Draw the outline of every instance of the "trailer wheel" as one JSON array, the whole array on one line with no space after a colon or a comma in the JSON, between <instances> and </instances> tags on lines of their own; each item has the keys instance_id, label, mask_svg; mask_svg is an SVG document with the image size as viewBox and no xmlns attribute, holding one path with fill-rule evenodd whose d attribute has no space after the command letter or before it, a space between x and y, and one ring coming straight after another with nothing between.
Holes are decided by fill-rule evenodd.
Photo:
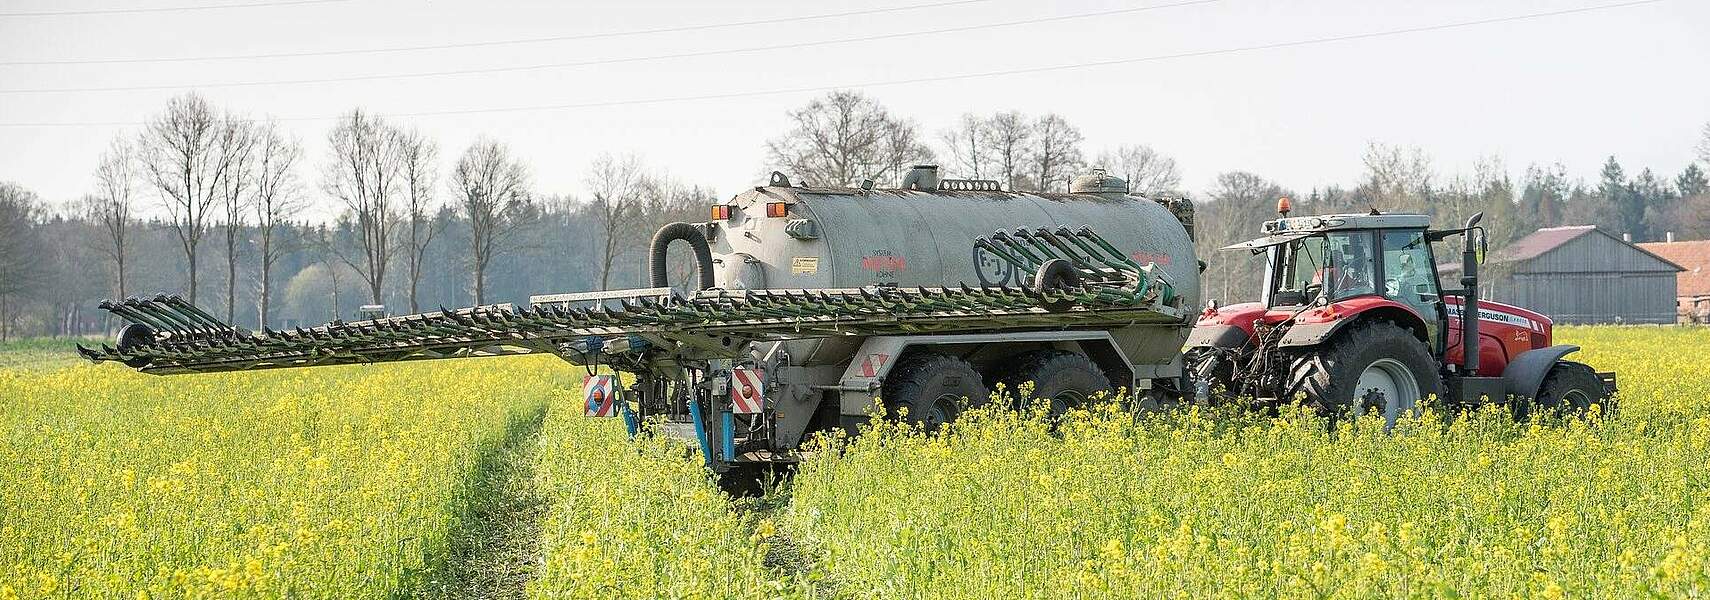
<instances>
[{"instance_id":1,"label":"trailer wheel","mask_svg":"<svg viewBox=\"0 0 1710 600\"><path fill-rule=\"evenodd\" d=\"M1612 414L1614 406L1612 400L1607 395L1602 381L1591 367L1581 363L1566 361L1558 361L1547 374L1535 398L1529 403L1522 400L1516 402L1517 416L1525 417L1534 404L1540 411L1561 416L1581 415L1589 411L1593 404L1601 405L1604 414Z\"/></svg>"},{"instance_id":2,"label":"trailer wheel","mask_svg":"<svg viewBox=\"0 0 1710 600\"><path fill-rule=\"evenodd\" d=\"M1048 349L1025 353L1016 357L998 377L1013 393L1023 383L1034 382L1032 397L1049 401L1051 417L1059 416L1072 408L1084 406L1090 399L1102 393L1107 394L1114 391L1110 379L1092 360L1083 355L1062 350ZM1018 396L1014 399L1019 405L1023 400Z\"/></svg>"},{"instance_id":3,"label":"trailer wheel","mask_svg":"<svg viewBox=\"0 0 1710 600\"><path fill-rule=\"evenodd\" d=\"M881 388L881 398L889 412L895 415L905 412L904 419L929 431L933 431L954 420L964 407L982 405L990 396L980 375L969 363L956 357L934 352L915 352L904 357L885 380Z\"/></svg>"},{"instance_id":4,"label":"trailer wheel","mask_svg":"<svg viewBox=\"0 0 1710 600\"><path fill-rule=\"evenodd\" d=\"M1429 396L1441 396L1441 382L1436 363L1423 343L1410 332L1389 322L1375 320L1354 325L1351 330L1292 360L1282 399L1289 400L1303 395L1305 403L1324 415L1334 417L1345 415L1357 416L1373 412L1384 415L1386 427L1392 427L1403 414L1417 413L1419 401Z\"/></svg>"}]
</instances>

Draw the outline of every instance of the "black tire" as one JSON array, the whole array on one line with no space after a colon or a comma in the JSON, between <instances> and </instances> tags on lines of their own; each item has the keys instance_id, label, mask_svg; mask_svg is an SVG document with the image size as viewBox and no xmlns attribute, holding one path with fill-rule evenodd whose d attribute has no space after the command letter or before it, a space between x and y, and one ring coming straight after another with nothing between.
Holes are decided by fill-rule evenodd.
<instances>
[{"instance_id":1,"label":"black tire","mask_svg":"<svg viewBox=\"0 0 1710 600\"><path fill-rule=\"evenodd\" d=\"M954 420L965 407L982 405L990 395L980 375L969 363L956 357L934 352L914 352L905 356L885 379L881 388L881 397L888 413L932 431Z\"/></svg>"},{"instance_id":2,"label":"black tire","mask_svg":"<svg viewBox=\"0 0 1710 600\"><path fill-rule=\"evenodd\" d=\"M1324 415L1332 417L1357 416L1372 411L1381 411L1389 428L1403 414L1417 412L1420 400L1434 396L1441 398L1442 386L1437 364L1424 343L1407 330L1388 322L1375 320L1355 324L1329 341L1293 359L1281 399L1287 401L1302 396L1305 403ZM1391 389L1403 390L1408 386L1400 369L1411 375L1412 386L1416 386L1417 398L1391 397L1374 387L1362 390L1361 378L1373 368L1392 382ZM1404 391L1397 396L1409 395Z\"/></svg>"},{"instance_id":3,"label":"black tire","mask_svg":"<svg viewBox=\"0 0 1710 600\"><path fill-rule=\"evenodd\" d=\"M1084 406L1088 400L1101 393L1110 394L1114 388L1108 376L1090 359L1083 355L1055 349L1046 349L1021 354L1001 367L1003 373L994 373L996 380L1003 382L1019 405L1025 405L1029 400L1020 397L1019 389L1022 384L1029 382L1035 384L1030 398L1049 399L1051 416L1058 416L1073 408Z\"/></svg>"},{"instance_id":4,"label":"black tire","mask_svg":"<svg viewBox=\"0 0 1710 600\"><path fill-rule=\"evenodd\" d=\"M1613 413L1614 407L1613 401L1607 395L1602 381L1590 366L1577 362L1559 361L1548 372L1535 398L1530 403L1520 402L1518 416L1524 418L1533 406L1542 414L1550 414L1558 416L1578 416L1587 413L1593 404L1601 405L1603 414L1608 415Z\"/></svg>"},{"instance_id":5,"label":"black tire","mask_svg":"<svg viewBox=\"0 0 1710 600\"><path fill-rule=\"evenodd\" d=\"M1040 265L1033 280L1033 288L1040 293L1051 292L1082 285L1083 281L1080 273L1069 261L1062 259L1050 259ZM1073 307L1075 303L1071 300L1053 300L1042 303L1042 307L1051 312L1061 312Z\"/></svg>"},{"instance_id":6,"label":"black tire","mask_svg":"<svg viewBox=\"0 0 1710 600\"><path fill-rule=\"evenodd\" d=\"M116 349L121 352L126 352L134 349L139 346L151 344L155 341L155 329L143 323L129 323L121 331L116 342ZM126 365L135 368L140 368L148 364L149 360L145 358L133 358L123 361Z\"/></svg>"}]
</instances>

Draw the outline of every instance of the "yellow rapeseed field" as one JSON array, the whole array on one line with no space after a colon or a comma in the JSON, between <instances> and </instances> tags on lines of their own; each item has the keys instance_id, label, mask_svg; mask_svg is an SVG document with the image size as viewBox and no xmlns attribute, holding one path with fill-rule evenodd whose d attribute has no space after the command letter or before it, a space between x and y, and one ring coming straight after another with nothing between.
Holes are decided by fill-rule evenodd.
<instances>
[{"instance_id":1,"label":"yellow rapeseed field","mask_svg":"<svg viewBox=\"0 0 1710 600\"><path fill-rule=\"evenodd\" d=\"M796 480L784 530L812 549L840 589L856 596L896 598L1405 597L1456 598L1704 597L1710 591L1710 414L1710 329L1638 328L1564 328L1562 339L1586 346L1582 361L1621 373L1623 413L1611 421L1514 423L1506 413L1425 417L1385 434L1379 421L1355 423L1330 433L1320 419L1298 414L1272 418L1190 412L1140 420L1109 409L1078 415L1054 433L1038 420L1007 412L985 413L941 437L887 427L806 464Z\"/></svg>"},{"instance_id":2,"label":"yellow rapeseed field","mask_svg":"<svg viewBox=\"0 0 1710 600\"><path fill-rule=\"evenodd\" d=\"M551 505L542 528L543 566L528 590L534 598L774 598L801 590L795 578L778 575L764 565L769 534L776 531L768 520L756 528L756 516L739 512L709 478L697 455L675 439L647 436L627 445L624 430L612 420L581 417L581 399L576 392L566 392L555 402L541 439L542 459L538 477Z\"/></svg>"},{"instance_id":3,"label":"yellow rapeseed field","mask_svg":"<svg viewBox=\"0 0 1710 600\"><path fill-rule=\"evenodd\" d=\"M509 422L541 407L549 390L561 386L562 364L550 359L464 361L164 378L138 374L114 365L82 365L53 369L0 369L0 598L373 597L419 586L443 557L471 470L483 448L499 441Z\"/></svg>"},{"instance_id":4,"label":"yellow rapeseed field","mask_svg":"<svg viewBox=\"0 0 1710 600\"><path fill-rule=\"evenodd\" d=\"M1028 415L985 411L933 437L893 425L839 441L806 463L792 484L765 498L733 500L719 492L691 448L659 436L626 440L621 420L581 417L578 370L550 358L492 359L167 378L138 375L119 367L15 360L0 369L0 598L381 597L459 596L460 561L470 536L527 534L520 553L481 577L519 582L507 592L537 598L1097 598L1102 597L1467 598L1703 597L1710 594L1710 388L1710 330L1685 327L1563 328L1560 338L1587 347L1579 359L1622 376L1622 413L1612 420L1515 422L1505 414L1429 415L1385 433L1377 422L1355 422L1332 432L1311 415L1259 416L1218 411L1190 411L1140 418L1108 408L1077 415L1055 429ZM481 486L505 459L526 478ZM482 498L495 489L523 494L516 498ZM520 529L502 520L533 514Z\"/></svg>"}]
</instances>

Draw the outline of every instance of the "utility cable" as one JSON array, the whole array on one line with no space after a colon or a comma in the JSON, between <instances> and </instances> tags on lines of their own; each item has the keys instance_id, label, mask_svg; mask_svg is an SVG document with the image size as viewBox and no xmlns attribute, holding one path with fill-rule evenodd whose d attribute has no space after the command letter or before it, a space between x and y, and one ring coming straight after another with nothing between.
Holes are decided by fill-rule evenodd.
<instances>
[{"instance_id":1,"label":"utility cable","mask_svg":"<svg viewBox=\"0 0 1710 600\"><path fill-rule=\"evenodd\" d=\"M431 78L452 76L520 72L616 64L765 52L857 43L1030 25L1052 22L1092 18L1211 3L1221 0L1188 0L1178 2L1085 13L915 31L716 50L617 58L480 68L319 78L186 84L65 88L0 89L1 94L83 93L272 86L342 83L364 81Z\"/></svg>"},{"instance_id":2,"label":"utility cable","mask_svg":"<svg viewBox=\"0 0 1710 600\"><path fill-rule=\"evenodd\" d=\"M51 59L0 61L0 66L20 66L199 62L378 54L490 47L611 38L696 31L830 19L991 2L995 0L950 0L937 2L818 14L621 31L492 40L426 45L402 46L375 48L353 48L328 50L176 57L116 57L81 59ZM349 1L345 0L316 0L321 1Z\"/></svg>"},{"instance_id":3,"label":"utility cable","mask_svg":"<svg viewBox=\"0 0 1710 600\"><path fill-rule=\"evenodd\" d=\"M140 8L128 8L69 10L0 12L0 18L19 17L43 17L78 16L182 12L234 9L308 5L325 4L349 2L351 0L280 0L268 2L215 4L210 5Z\"/></svg>"},{"instance_id":4,"label":"utility cable","mask_svg":"<svg viewBox=\"0 0 1710 600\"><path fill-rule=\"evenodd\" d=\"M1317 45L1472 27L1623 8L1657 3L1665 0L1634 0L1626 2L1439 24L1227 48L1058 65L965 73L928 77L723 93L597 102L385 113L385 117L411 117L562 110L622 106L635 106L682 102L768 96L843 89L880 87L977 79L1163 61ZM141 122L110 122L74 122L0 123L0 127L136 126ZM314 116L275 119L283 121L308 121L333 120L340 117Z\"/></svg>"}]
</instances>

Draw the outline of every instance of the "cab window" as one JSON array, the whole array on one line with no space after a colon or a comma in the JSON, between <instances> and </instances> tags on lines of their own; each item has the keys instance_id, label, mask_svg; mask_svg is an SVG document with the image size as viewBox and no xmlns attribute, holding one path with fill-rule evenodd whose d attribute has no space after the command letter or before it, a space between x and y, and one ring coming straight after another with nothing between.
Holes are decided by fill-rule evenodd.
<instances>
[{"instance_id":1,"label":"cab window","mask_svg":"<svg viewBox=\"0 0 1710 600\"><path fill-rule=\"evenodd\" d=\"M1279 248L1280 260L1277 266L1278 277L1272 298L1273 306L1303 305L1322 294L1333 300L1377 293L1372 277L1375 264L1370 231L1333 232L1292 241Z\"/></svg>"}]
</instances>

